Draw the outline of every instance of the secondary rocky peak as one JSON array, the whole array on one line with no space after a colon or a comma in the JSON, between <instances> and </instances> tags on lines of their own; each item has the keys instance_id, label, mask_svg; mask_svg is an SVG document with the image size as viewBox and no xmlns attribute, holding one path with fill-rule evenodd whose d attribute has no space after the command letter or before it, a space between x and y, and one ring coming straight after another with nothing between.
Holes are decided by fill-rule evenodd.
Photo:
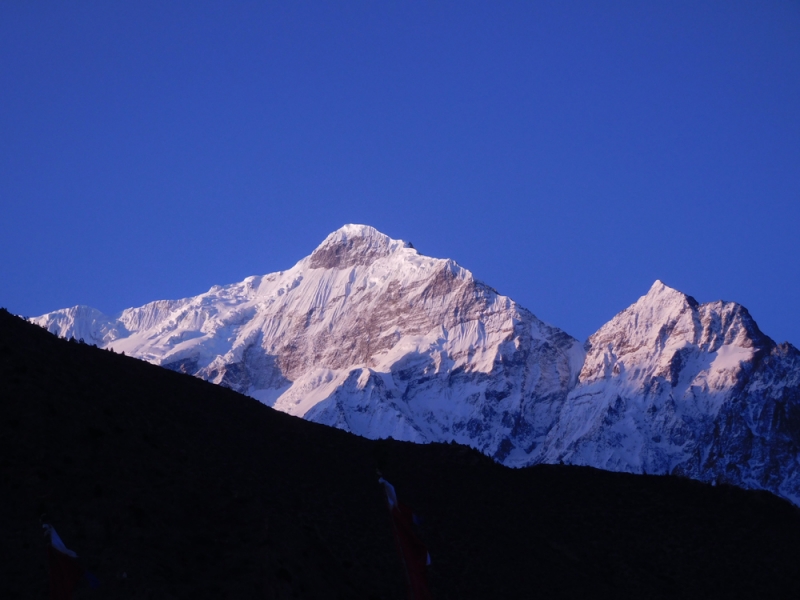
<instances>
[{"instance_id":1,"label":"secondary rocky peak","mask_svg":"<svg viewBox=\"0 0 800 600\"><path fill-rule=\"evenodd\" d=\"M643 351L653 356L688 345L693 346L704 352L715 352L722 346L731 345L742 348L770 348L774 343L759 330L758 326L744 307L734 302L719 301L700 304L692 297L670 287L657 280L646 295L617 315L589 338L586 346L587 352L604 354L609 351L618 357L628 353ZM587 359L582 376L591 368L592 361Z\"/></svg>"},{"instance_id":2,"label":"secondary rocky peak","mask_svg":"<svg viewBox=\"0 0 800 600\"><path fill-rule=\"evenodd\" d=\"M611 344L617 347L618 352L626 348L654 347L658 344L657 340L677 330L691 329L693 325L692 313L699 305L693 298L656 280L647 293L630 306L618 314L590 337L586 344L586 350L605 348Z\"/></svg>"},{"instance_id":3,"label":"secondary rocky peak","mask_svg":"<svg viewBox=\"0 0 800 600\"><path fill-rule=\"evenodd\" d=\"M412 248L411 244L400 240L395 240L373 228L367 225L347 224L327 236L320 246L316 248L309 258L309 267L313 269L321 268L330 269L342 269L362 265L366 265L391 254L402 248Z\"/></svg>"},{"instance_id":4,"label":"secondary rocky peak","mask_svg":"<svg viewBox=\"0 0 800 600\"><path fill-rule=\"evenodd\" d=\"M800 505L800 471L796 459L797 430L794 419L800 400L800 375L792 356L774 345L760 330L746 309L735 302L718 301L701 304L657 280L646 294L590 337L578 385L571 391L546 442L545 462L561 461L621 471L680 474L707 481L725 482L772 490Z\"/></svg>"},{"instance_id":5,"label":"secondary rocky peak","mask_svg":"<svg viewBox=\"0 0 800 600\"><path fill-rule=\"evenodd\" d=\"M603 328L620 330L621 325L629 334L635 330L640 333L649 332L652 340L657 343L656 336L664 341L665 335L696 345L705 351L716 352L722 345L732 345L744 348L761 347L772 347L772 341L761 332L746 308L735 302L717 301L700 304L692 297L670 287L657 280L646 294Z\"/></svg>"}]
</instances>

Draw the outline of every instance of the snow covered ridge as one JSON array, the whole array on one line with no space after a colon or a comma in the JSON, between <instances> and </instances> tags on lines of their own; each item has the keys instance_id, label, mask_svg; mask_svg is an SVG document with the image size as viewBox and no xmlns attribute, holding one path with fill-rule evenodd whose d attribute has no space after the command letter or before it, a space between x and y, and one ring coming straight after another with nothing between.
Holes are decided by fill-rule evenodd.
<instances>
[{"instance_id":1,"label":"snow covered ridge","mask_svg":"<svg viewBox=\"0 0 800 600\"><path fill-rule=\"evenodd\" d=\"M576 340L480 282L453 261L422 256L408 243L390 238L366 225L347 225L329 235L315 251L287 271L258 276L187 299L155 302L111 316L81 305L31 319L59 336L75 337L230 387L283 411L372 438L388 437L419 442L452 440L473 446L511 467L558 461L632 472L678 473L703 480L767 489L800 504L800 478L797 467L800 432L800 353L789 344L777 345L761 333L744 307L724 302L701 304L657 281L646 295L591 336L584 349Z\"/></svg>"}]
</instances>

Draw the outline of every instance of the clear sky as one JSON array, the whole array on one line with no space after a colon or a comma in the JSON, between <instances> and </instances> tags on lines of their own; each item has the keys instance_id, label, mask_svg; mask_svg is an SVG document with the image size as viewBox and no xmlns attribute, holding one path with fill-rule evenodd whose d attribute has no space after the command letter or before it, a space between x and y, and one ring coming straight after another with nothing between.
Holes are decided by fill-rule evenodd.
<instances>
[{"instance_id":1,"label":"clear sky","mask_svg":"<svg viewBox=\"0 0 800 600\"><path fill-rule=\"evenodd\" d=\"M370 224L392 237L410 240L424 254L453 259L542 318L582 340L644 293L657 278L703 302L724 299L743 303L770 337L800 345L800 10L799 1L403 2L31 2L10 0L0 3L0 307L29 316L76 304L89 304L109 314L153 300L197 295L212 286L291 267L337 227L350 222Z\"/></svg>"}]
</instances>

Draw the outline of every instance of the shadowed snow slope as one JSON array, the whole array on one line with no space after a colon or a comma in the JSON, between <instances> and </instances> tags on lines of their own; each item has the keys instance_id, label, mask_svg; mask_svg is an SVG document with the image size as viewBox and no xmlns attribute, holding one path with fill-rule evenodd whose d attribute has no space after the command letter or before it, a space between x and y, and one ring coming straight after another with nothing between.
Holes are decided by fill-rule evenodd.
<instances>
[{"instance_id":1,"label":"shadowed snow slope","mask_svg":"<svg viewBox=\"0 0 800 600\"><path fill-rule=\"evenodd\" d=\"M414 442L453 441L469 445L509 466L562 462L636 473L677 473L699 479L770 490L800 505L800 476L797 465L800 430L800 353L789 344L778 345L761 333L745 308L729 301L702 304L657 280L648 293L589 338L585 350L571 337L480 282L453 261L422 256L410 244L389 238L369 226L347 225L328 236L314 252L287 271L255 277L187 299L155 302L111 317L87 307L66 308L32 320L62 337L75 337L243 392L281 411L372 438L390 437Z\"/></svg>"},{"instance_id":2,"label":"shadowed snow slope","mask_svg":"<svg viewBox=\"0 0 800 600\"><path fill-rule=\"evenodd\" d=\"M411 441L455 441L473 446L507 464L535 463L539 448L578 373L584 354L578 342L558 329L545 324L515 302L474 279L471 273L452 261L421 256L410 244L392 239L365 225L347 225L328 236L314 252L287 271L254 277L184 300L156 302L109 317L87 306L61 310L33 320L57 335L79 338L238 390L282 411L372 438L392 437Z\"/></svg>"}]
</instances>

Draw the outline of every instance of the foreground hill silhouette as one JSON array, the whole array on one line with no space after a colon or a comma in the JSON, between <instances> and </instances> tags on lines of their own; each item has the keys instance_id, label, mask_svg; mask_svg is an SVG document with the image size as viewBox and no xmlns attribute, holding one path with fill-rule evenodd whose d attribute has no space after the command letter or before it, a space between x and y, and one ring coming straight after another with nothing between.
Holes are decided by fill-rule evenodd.
<instances>
[{"instance_id":1,"label":"foreground hill silhouette","mask_svg":"<svg viewBox=\"0 0 800 600\"><path fill-rule=\"evenodd\" d=\"M0 310L0 598L44 598L48 595L45 553L39 518L45 511L65 542L102 581L99 590L80 589L77 598L405 598L404 581L375 467L380 467L403 499L425 518L421 531L432 554L431 585L435 598L578 598L797 597L800 593L800 511L774 495L668 477L635 476L567 466L540 466L518 470L505 469L472 449L451 445L372 441L276 412L247 397L203 381L97 348L59 339L37 327Z\"/></svg>"}]
</instances>

